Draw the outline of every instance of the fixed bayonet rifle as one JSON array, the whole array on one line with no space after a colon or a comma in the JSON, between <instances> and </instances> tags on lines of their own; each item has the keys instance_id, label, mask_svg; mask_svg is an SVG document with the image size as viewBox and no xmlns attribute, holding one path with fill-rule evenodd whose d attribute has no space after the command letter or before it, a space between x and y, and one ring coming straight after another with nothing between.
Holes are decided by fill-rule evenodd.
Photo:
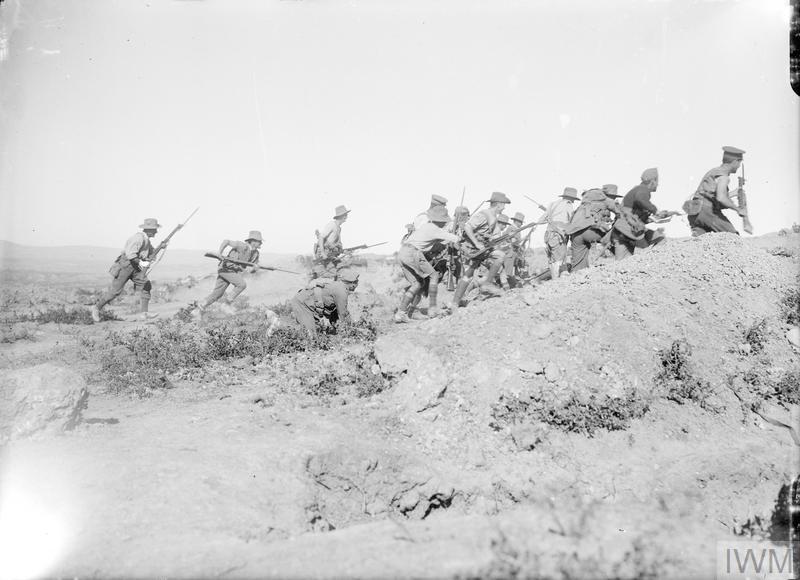
<instances>
[{"instance_id":1,"label":"fixed bayonet rifle","mask_svg":"<svg viewBox=\"0 0 800 580\"><path fill-rule=\"evenodd\" d=\"M199 206L188 216L184 222L177 225L159 244L154 251L152 260L144 272L146 276L161 260L166 251L167 246L172 237L181 229L182 229L199 209Z\"/></svg>"},{"instance_id":2,"label":"fixed bayonet rifle","mask_svg":"<svg viewBox=\"0 0 800 580\"><path fill-rule=\"evenodd\" d=\"M386 244L387 242L383 242L369 245L365 244L346 248L342 248L342 252L351 252L359 250L366 249Z\"/></svg>"},{"instance_id":3,"label":"fixed bayonet rifle","mask_svg":"<svg viewBox=\"0 0 800 580\"><path fill-rule=\"evenodd\" d=\"M739 184L737 196L737 201L739 209L743 211L744 215L742 216L743 228L746 233L751 234L753 233L753 227L750 221L748 212L746 195L744 187L745 183L744 164L741 164L742 174L738 178L738 184Z\"/></svg>"},{"instance_id":4,"label":"fixed bayonet rifle","mask_svg":"<svg viewBox=\"0 0 800 580\"><path fill-rule=\"evenodd\" d=\"M533 228L542 222L531 222L509 233L498 236L489 240L489 241L482 250L478 250L470 255L467 255L469 259L474 260L483 259L491 253L497 246L521 232L527 229Z\"/></svg>"},{"instance_id":5,"label":"fixed bayonet rifle","mask_svg":"<svg viewBox=\"0 0 800 580\"><path fill-rule=\"evenodd\" d=\"M299 275L303 275L299 272L270 266L265 266L252 262L235 259L212 252L207 252L203 255L206 257L213 258L225 262L229 262L233 264L259 269L270 271L277 271Z\"/></svg>"}]
</instances>

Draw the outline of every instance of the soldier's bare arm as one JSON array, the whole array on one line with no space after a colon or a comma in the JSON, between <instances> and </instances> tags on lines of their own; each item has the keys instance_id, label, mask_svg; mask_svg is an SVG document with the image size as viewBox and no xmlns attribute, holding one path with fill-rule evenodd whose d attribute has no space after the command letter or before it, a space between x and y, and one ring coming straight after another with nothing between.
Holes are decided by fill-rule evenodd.
<instances>
[{"instance_id":1,"label":"soldier's bare arm","mask_svg":"<svg viewBox=\"0 0 800 580\"><path fill-rule=\"evenodd\" d=\"M730 200L730 192L728 191L728 187L730 179L726 174L718 178L717 183L716 198L719 204L725 208L734 210L741 216L745 214L745 211L741 209Z\"/></svg>"}]
</instances>

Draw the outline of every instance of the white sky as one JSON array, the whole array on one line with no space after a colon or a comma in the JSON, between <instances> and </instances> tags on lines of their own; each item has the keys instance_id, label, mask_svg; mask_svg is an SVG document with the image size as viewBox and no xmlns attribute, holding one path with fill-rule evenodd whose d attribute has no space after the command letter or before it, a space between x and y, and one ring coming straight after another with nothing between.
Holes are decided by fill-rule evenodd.
<instances>
[{"instance_id":1,"label":"white sky","mask_svg":"<svg viewBox=\"0 0 800 580\"><path fill-rule=\"evenodd\" d=\"M201 210L175 239L173 247L214 249L223 238L243 239L250 228L264 231L266 252L310 252L314 237L340 203L353 210L343 232L345 245L390 241L382 250L393 251L412 216L427 208L431 193L448 196L451 213L466 185L466 203L472 208L496 189L512 198L507 214L522 211L532 219L540 213L522 194L547 204L568 185L581 189L616 182L623 193L638 183L642 169L658 166L662 184L653 201L660 207L678 209L705 171L720 163L722 144L744 148L751 218L759 235L800 221L798 102L788 82L788 3L782 0L442 1L104 0L19 0L22 8L7 60L0 65L0 239L33 245L121 245L146 216L157 217L169 230L199 205ZM670 236L689 235L684 217L668 227ZM14 0L0 4L0 17L8 19Z\"/></svg>"}]
</instances>

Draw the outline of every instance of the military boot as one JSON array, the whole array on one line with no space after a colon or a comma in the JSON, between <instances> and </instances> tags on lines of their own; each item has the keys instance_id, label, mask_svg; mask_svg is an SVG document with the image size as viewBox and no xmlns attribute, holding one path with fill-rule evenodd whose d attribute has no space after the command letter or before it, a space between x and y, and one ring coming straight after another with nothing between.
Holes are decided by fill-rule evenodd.
<instances>
[{"instance_id":1,"label":"military boot","mask_svg":"<svg viewBox=\"0 0 800 580\"><path fill-rule=\"evenodd\" d=\"M470 283L470 280L464 280L463 278L458 281L452 300L451 309L455 309L460 307L460 303L463 298Z\"/></svg>"}]
</instances>

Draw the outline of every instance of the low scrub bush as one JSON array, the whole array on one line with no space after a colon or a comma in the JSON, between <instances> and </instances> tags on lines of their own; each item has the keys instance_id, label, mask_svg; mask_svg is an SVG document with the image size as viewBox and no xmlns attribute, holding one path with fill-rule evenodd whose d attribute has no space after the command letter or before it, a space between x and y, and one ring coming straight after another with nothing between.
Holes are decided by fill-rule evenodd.
<instances>
[{"instance_id":1,"label":"low scrub bush","mask_svg":"<svg viewBox=\"0 0 800 580\"><path fill-rule=\"evenodd\" d=\"M501 395L500 400L493 406L492 413L494 420L492 426L498 428L520 422L540 422L564 431L580 433L591 436L599 429L611 431L628 429L631 420L642 417L650 409L650 402L637 391L629 388L621 397L592 394L583 398L574 393L565 401L554 402L532 397L522 397Z\"/></svg>"},{"instance_id":2,"label":"low scrub bush","mask_svg":"<svg viewBox=\"0 0 800 580\"><path fill-rule=\"evenodd\" d=\"M62 324L85 325L93 324L91 312L88 308L73 308L68 310L64 305L51 308L31 314L19 314L14 316L12 322L19 322L52 323ZM121 319L113 312L103 309L100 313L102 321L117 321Z\"/></svg>"},{"instance_id":3,"label":"low scrub bush","mask_svg":"<svg viewBox=\"0 0 800 580\"><path fill-rule=\"evenodd\" d=\"M800 325L800 277L799 277L795 286L789 289L783 296L779 306L782 319L790 325Z\"/></svg>"},{"instance_id":4,"label":"low scrub bush","mask_svg":"<svg viewBox=\"0 0 800 580\"><path fill-rule=\"evenodd\" d=\"M763 319L756 322L745 330L744 335L744 340L750 347L750 354L758 354L763 352L767 339L767 319Z\"/></svg>"},{"instance_id":5,"label":"low scrub bush","mask_svg":"<svg viewBox=\"0 0 800 580\"><path fill-rule=\"evenodd\" d=\"M654 378L655 385L664 390L666 398L679 404L684 404L688 401L693 401L706 410L716 412L720 410L713 405L709 398L716 393L710 383L694 376L692 367L690 363L691 349L690 345L684 340L674 340L669 349L663 349L658 352L662 369Z\"/></svg>"}]
</instances>

